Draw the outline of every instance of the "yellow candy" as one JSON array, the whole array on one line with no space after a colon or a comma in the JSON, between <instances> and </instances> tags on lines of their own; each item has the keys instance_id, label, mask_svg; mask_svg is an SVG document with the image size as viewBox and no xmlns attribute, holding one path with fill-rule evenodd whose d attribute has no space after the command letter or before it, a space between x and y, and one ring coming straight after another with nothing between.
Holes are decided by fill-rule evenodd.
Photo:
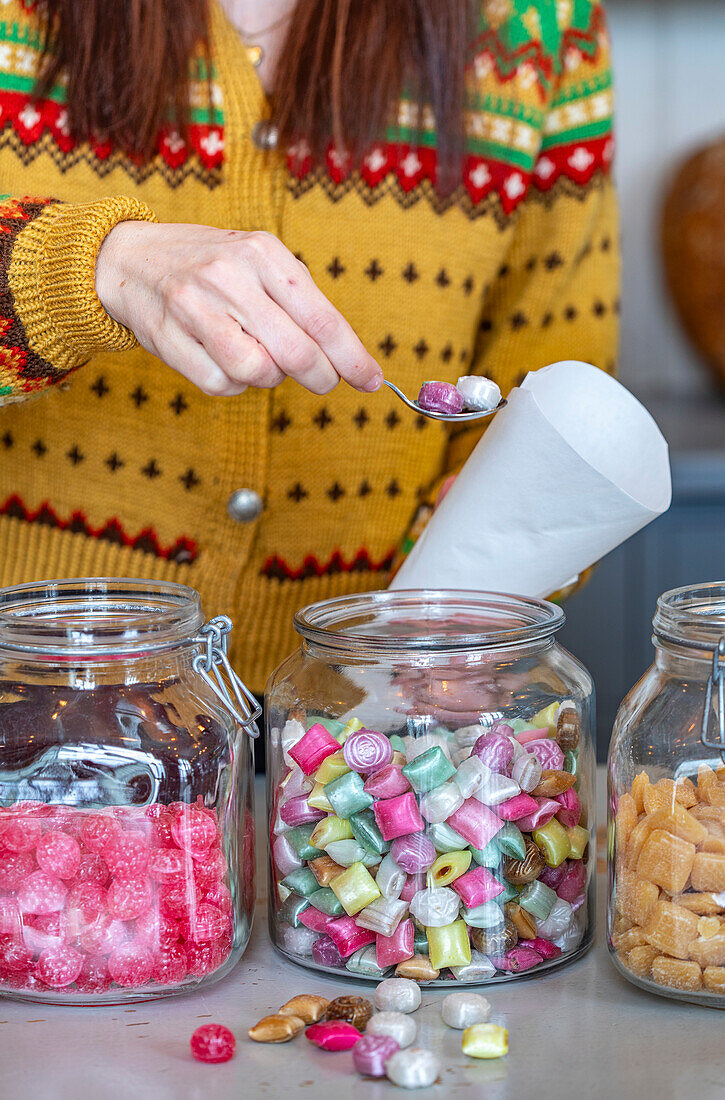
<instances>
[{"instance_id":1,"label":"yellow candy","mask_svg":"<svg viewBox=\"0 0 725 1100\"><path fill-rule=\"evenodd\" d=\"M554 868L559 866L569 855L570 847L567 830L553 817L546 825L534 830L531 837L543 854L547 866Z\"/></svg>"},{"instance_id":2,"label":"yellow candy","mask_svg":"<svg viewBox=\"0 0 725 1100\"><path fill-rule=\"evenodd\" d=\"M319 821L315 827L310 837L310 843L315 847L322 850L326 848L328 844L336 841L353 839L353 833L349 821L341 819L334 814Z\"/></svg>"},{"instance_id":3,"label":"yellow candy","mask_svg":"<svg viewBox=\"0 0 725 1100\"><path fill-rule=\"evenodd\" d=\"M580 826L576 826L566 829L569 840L570 850L569 858L574 859L582 859L587 844L589 840L589 835L588 830Z\"/></svg>"},{"instance_id":4,"label":"yellow candy","mask_svg":"<svg viewBox=\"0 0 725 1100\"><path fill-rule=\"evenodd\" d=\"M348 722L336 739L337 739L342 746L352 733L356 732L363 727L363 723L356 718L352 718Z\"/></svg>"},{"instance_id":5,"label":"yellow candy","mask_svg":"<svg viewBox=\"0 0 725 1100\"><path fill-rule=\"evenodd\" d=\"M346 871L332 879L330 886L348 915L353 916L359 912L367 905L381 896L380 892L374 880L362 863L353 863Z\"/></svg>"},{"instance_id":6,"label":"yellow candy","mask_svg":"<svg viewBox=\"0 0 725 1100\"><path fill-rule=\"evenodd\" d=\"M556 727L557 715L559 703L553 703L540 711L530 720L530 724L535 728L540 729L547 727L551 729Z\"/></svg>"},{"instance_id":7,"label":"yellow candy","mask_svg":"<svg viewBox=\"0 0 725 1100\"><path fill-rule=\"evenodd\" d=\"M471 949L467 926L464 920L460 919L441 927L424 927L429 947L429 960L432 967L438 970L445 967L462 966L471 963Z\"/></svg>"},{"instance_id":8,"label":"yellow candy","mask_svg":"<svg viewBox=\"0 0 725 1100\"><path fill-rule=\"evenodd\" d=\"M315 783L323 785L344 774L351 770L345 761L342 749L327 757L314 774Z\"/></svg>"},{"instance_id":9,"label":"yellow candy","mask_svg":"<svg viewBox=\"0 0 725 1100\"><path fill-rule=\"evenodd\" d=\"M471 863L472 855L471 850L465 851L461 850L442 854L435 861L427 872L427 887L444 887L448 885L467 871Z\"/></svg>"},{"instance_id":10,"label":"yellow candy","mask_svg":"<svg viewBox=\"0 0 725 1100\"><path fill-rule=\"evenodd\" d=\"M316 783L307 799L308 805L314 808L322 810L329 813L333 813L333 808L324 792L322 784Z\"/></svg>"},{"instance_id":11,"label":"yellow candy","mask_svg":"<svg viewBox=\"0 0 725 1100\"><path fill-rule=\"evenodd\" d=\"M508 1053L508 1030L499 1025L486 1023L479 1023L466 1028L462 1035L462 1052L471 1057L483 1059L490 1059L502 1057Z\"/></svg>"}]
</instances>

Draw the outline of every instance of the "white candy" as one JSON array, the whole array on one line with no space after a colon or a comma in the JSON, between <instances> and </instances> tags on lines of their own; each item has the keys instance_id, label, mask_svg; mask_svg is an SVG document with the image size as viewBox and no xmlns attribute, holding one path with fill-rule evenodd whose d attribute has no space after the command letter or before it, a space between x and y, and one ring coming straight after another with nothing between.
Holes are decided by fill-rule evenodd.
<instances>
[{"instance_id":1,"label":"white candy","mask_svg":"<svg viewBox=\"0 0 725 1100\"><path fill-rule=\"evenodd\" d=\"M439 747L450 760L451 748L447 739L438 735L430 733L416 738L408 737L404 738L407 761L410 762L431 748L435 747Z\"/></svg>"},{"instance_id":2,"label":"white candy","mask_svg":"<svg viewBox=\"0 0 725 1100\"><path fill-rule=\"evenodd\" d=\"M440 1062L432 1052L426 1049L412 1047L405 1050L396 1051L385 1063L385 1069L387 1078L400 1087L411 1089L430 1087L436 1080L440 1072Z\"/></svg>"},{"instance_id":3,"label":"white candy","mask_svg":"<svg viewBox=\"0 0 725 1100\"><path fill-rule=\"evenodd\" d=\"M477 756L470 756L458 766L453 781L462 793L464 799L469 798L474 792L490 785L493 773L483 761Z\"/></svg>"},{"instance_id":4,"label":"white candy","mask_svg":"<svg viewBox=\"0 0 725 1100\"><path fill-rule=\"evenodd\" d=\"M373 1015L367 1024L366 1035L379 1035L393 1037L402 1050L411 1045L416 1039L418 1030L416 1022L410 1015L397 1011L383 1011Z\"/></svg>"},{"instance_id":5,"label":"white candy","mask_svg":"<svg viewBox=\"0 0 725 1100\"><path fill-rule=\"evenodd\" d=\"M315 782L312 778L305 775L301 768L295 764L281 786L285 799L292 798L299 795L308 793L312 791Z\"/></svg>"},{"instance_id":6,"label":"white candy","mask_svg":"<svg viewBox=\"0 0 725 1100\"><path fill-rule=\"evenodd\" d=\"M584 933L584 923L579 919L578 914L573 917L571 924L560 934L553 937L552 942L564 952L572 951L579 945Z\"/></svg>"},{"instance_id":7,"label":"white candy","mask_svg":"<svg viewBox=\"0 0 725 1100\"><path fill-rule=\"evenodd\" d=\"M300 859L287 836L281 835L276 837L273 843L273 854L274 864L277 871L283 877L300 868L303 866L303 861Z\"/></svg>"},{"instance_id":8,"label":"white candy","mask_svg":"<svg viewBox=\"0 0 725 1100\"><path fill-rule=\"evenodd\" d=\"M496 968L486 956L476 951L472 951L471 956L471 962L461 966L451 967L451 970L457 980L464 982L479 982L487 979L493 976L496 972Z\"/></svg>"},{"instance_id":9,"label":"white candy","mask_svg":"<svg viewBox=\"0 0 725 1100\"><path fill-rule=\"evenodd\" d=\"M491 771L489 776L473 793L473 797L479 801L489 806L495 806L511 798L520 793L519 785L512 779Z\"/></svg>"},{"instance_id":10,"label":"white candy","mask_svg":"<svg viewBox=\"0 0 725 1100\"><path fill-rule=\"evenodd\" d=\"M447 824L444 822L432 825L428 833L428 837L432 842L438 853L446 853L465 850L468 846L468 842ZM380 879L378 874L377 882L380 889Z\"/></svg>"},{"instance_id":11,"label":"white candy","mask_svg":"<svg viewBox=\"0 0 725 1100\"><path fill-rule=\"evenodd\" d=\"M456 769L462 762L470 757L472 751L470 747L463 747L459 748L454 748L451 754L451 760Z\"/></svg>"},{"instance_id":12,"label":"white candy","mask_svg":"<svg viewBox=\"0 0 725 1100\"><path fill-rule=\"evenodd\" d=\"M486 728L479 724L462 727L455 731L454 737L457 744L462 747L472 747L478 739L481 736L486 732Z\"/></svg>"},{"instance_id":13,"label":"white candy","mask_svg":"<svg viewBox=\"0 0 725 1100\"><path fill-rule=\"evenodd\" d=\"M385 970L378 966L376 948L373 943L353 953L346 961L346 969L352 973L359 974L380 979L384 976Z\"/></svg>"},{"instance_id":14,"label":"white candy","mask_svg":"<svg viewBox=\"0 0 725 1100\"><path fill-rule=\"evenodd\" d=\"M358 926L388 937L392 936L408 909L407 903L400 900L381 897L367 905L357 914L356 922Z\"/></svg>"},{"instance_id":15,"label":"white candy","mask_svg":"<svg viewBox=\"0 0 725 1100\"><path fill-rule=\"evenodd\" d=\"M498 406L501 400L501 391L499 387L493 380L479 376L463 376L458 379L456 387L463 397L465 408L472 410L482 411L494 409Z\"/></svg>"},{"instance_id":16,"label":"white candy","mask_svg":"<svg viewBox=\"0 0 725 1100\"><path fill-rule=\"evenodd\" d=\"M456 784L452 781L447 781L421 797L419 807L422 817L431 824L443 823L463 804L464 798Z\"/></svg>"},{"instance_id":17,"label":"white candy","mask_svg":"<svg viewBox=\"0 0 725 1100\"><path fill-rule=\"evenodd\" d=\"M411 979L399 978L391 978L383 981L376 988L374 995L374 1006L380 1012L412 1013L421 1005L421 993L418 984Z\"/></svg>"},{"instance_id":18,"label":"white candy","mask_svg":"<svg viewBox=\"0 0 725 1100\"><path fill-rule=\"evenodd\" d=\"M289 750L294 747L306 732L304 726L297 719L291 719L286 722L281 734L281 741L283 752L283 757L286 763L292 767L296 766L296 762L289 756Z\"/></svg>"},{"instance_id":19,"label":"white candy","mask_svg":"<svg viewBox=\"0 0 725 1100\"><path fill-rule=\"evenodd\" d=\"M450 1027L461 1030L474 1024L488 1022L491 1012L491 1005L486 998L477 994L464 992L450 993L441 1003L441 1016L444 1023ZM495 968L489 963L491 972L495 973Z\"/></svg>"},{"instance_id":20,"label":"white candy","mask_svg":"<svg viewBox=\"0 0 725 1100\"><path fill-rule=\"evenodd\" d=\"M350 867L353 863L362 862L366 854L366 850L354 840L340 840L330 842L324 849L327 854L339 865L345 867Z\"/></svg>"},{"instance_id":21,"label":"white candy","mask_svg":"<svg viewBox=\"0 0 725 1100\"><path fill-rule=\"evenodd\" d=\"M546 939L553 939L562 935L571 927L574 917L574 912L571 904L561 898L556 900L546 920L537 921L537 934Z\"/></svg>"},{"instance_id":22,"label":"white candy","mask_svg":"<svg viewBox=\"0 0 725 1100\"><path fill-rule=\"evenodd\" d=\"M532 754L524 752L524 754L517 758L514 763L512 769L512 779L518 783L522 791L529 792L533 790L538 784L541 778L542 770L541 764L536 757Z\"/></svg>"},{"instance_id":23,"label":"white candy","mask_svg":"<svg viewBox=\"0 0 725 1100\"><path fill-rule=\"evenodd\" d=\"M280 943L283 950L295 955L307 957L312 955L312 946L319 937L319 933L313 931L300 924L297 928L284 924L279 927Z\"/></svg>"},{"instance_id":24,"label":"white candy","mask_svg":"<svg viewBox=\"0 0 725 1100\"><path fill-rule=\"evenodd\" d=\"M376 878L376 884L383 897L390 899L398 899L407 879L406 873L397 864L391 855L387 854L380 863Z\"/></svg>"},{"instance_id":25,"label":"white candy","mask_svg":"<svg viewBox=\"0 0 725 1100\"><path fill-rule=\"evenodd\" d=\"M442 927L451 923L456 919L460 905L460 897L452 890L445 887L431 887L417 892L413 897L410 903L410 912L423 927Z\"/></svg>"}]
</instances>

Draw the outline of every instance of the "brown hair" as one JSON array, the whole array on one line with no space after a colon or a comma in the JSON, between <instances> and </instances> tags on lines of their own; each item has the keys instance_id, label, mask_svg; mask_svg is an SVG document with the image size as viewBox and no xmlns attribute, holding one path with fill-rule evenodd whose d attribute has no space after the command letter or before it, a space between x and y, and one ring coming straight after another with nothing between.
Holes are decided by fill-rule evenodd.
<instances>
[{"instance_id":1,"label":"brown hair","mask_svg":"<svg viewBox=\"0 0 725 1100\"><path fill-rule=\"evenodd\" d=\"M357 157L388 127L392 106L402 93L431 106L437 121L439 158L449 170L457 164L463 142L464 69L471 38L474 4L469 0L299 0L291 16L274 83L272 102L283 141L304 135L317 159L323 157L332 139ZM45 47L46 59L39 90L47 90L61 73L68 73L68 108L70 129L79 139L99 135L135 153L151 156L160 127L171 116L182 127L188 114L189 61L195 49L207 43L208 0L78 0L45 0L48 17Z\"/></svg>"}]
</instances>

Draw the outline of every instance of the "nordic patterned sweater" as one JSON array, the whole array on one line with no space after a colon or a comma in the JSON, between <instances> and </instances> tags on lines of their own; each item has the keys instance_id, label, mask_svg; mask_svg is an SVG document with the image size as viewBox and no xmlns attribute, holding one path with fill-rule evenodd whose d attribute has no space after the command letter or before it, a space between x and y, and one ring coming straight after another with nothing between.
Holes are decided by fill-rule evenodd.
<instances>
[{"instance_id":1,"label":"nordic patterned sweater","mask_svg":"<svg viewBox=\"0 0 725 1100\"><path fill-rule=\"evenodd\" d=\"M602 5L585 0L485 0L468 72L467 151L457 192L441 201L432 184L436 166L435 121L403 100L395 126L354 166L332 149L325 165L312 165L303 145L269 154L255 144L255 128L270 108L241 41L217 5L212 15L212 101L197 58L191 75L194 109L189 133L162 132L154 159L143 164L106 145L75 141L68 129L62 81L44 100L32 96L39 63L40 19L34 0L0 0L0 370L0 372L0 584L74 576L131 576L182 581L200 590L207 614L230 613L237 624L234 663L255 691L296 644L291 623L296 608L323 598L387 586L393 554L436 485L463 462L481 433L448 429L408 413L388 390L365 396L343 385L321 399L289 381L272 391L248 391L236 398L209 398L138 346L132 334L107 316L94 293L94 261L105 235L122 219L151 219L270 231L305 261L318 284L351 323L391 380L413 395L422 381L479 372L495 379L505 393L529 371L560 359L584 359L613 372L618 328L618 225L612 181L612 87L609 46ZM258 518L242 523L229 516L226 503L237 488L251 488L265 504Z\"/></svg>"}]
</instances>

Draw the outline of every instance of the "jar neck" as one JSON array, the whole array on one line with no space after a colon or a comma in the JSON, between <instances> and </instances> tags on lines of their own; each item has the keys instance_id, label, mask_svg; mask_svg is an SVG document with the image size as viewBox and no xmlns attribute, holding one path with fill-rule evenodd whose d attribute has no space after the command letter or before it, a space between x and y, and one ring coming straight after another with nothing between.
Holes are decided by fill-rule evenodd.
<instances>
[{"instance_id":1,"label":"jar neck","mask_svg":"<svg viewBox=\"0 0 725 1100\"><path fill-rule=\"evenodd\" d=\"M701 651L686 647L664 639L656 635L652 638L655 649L655 666L660 672L669 676L675 676L684 680L707 681L712 669L712 652Z\"/></svg>"}]
</instances>

